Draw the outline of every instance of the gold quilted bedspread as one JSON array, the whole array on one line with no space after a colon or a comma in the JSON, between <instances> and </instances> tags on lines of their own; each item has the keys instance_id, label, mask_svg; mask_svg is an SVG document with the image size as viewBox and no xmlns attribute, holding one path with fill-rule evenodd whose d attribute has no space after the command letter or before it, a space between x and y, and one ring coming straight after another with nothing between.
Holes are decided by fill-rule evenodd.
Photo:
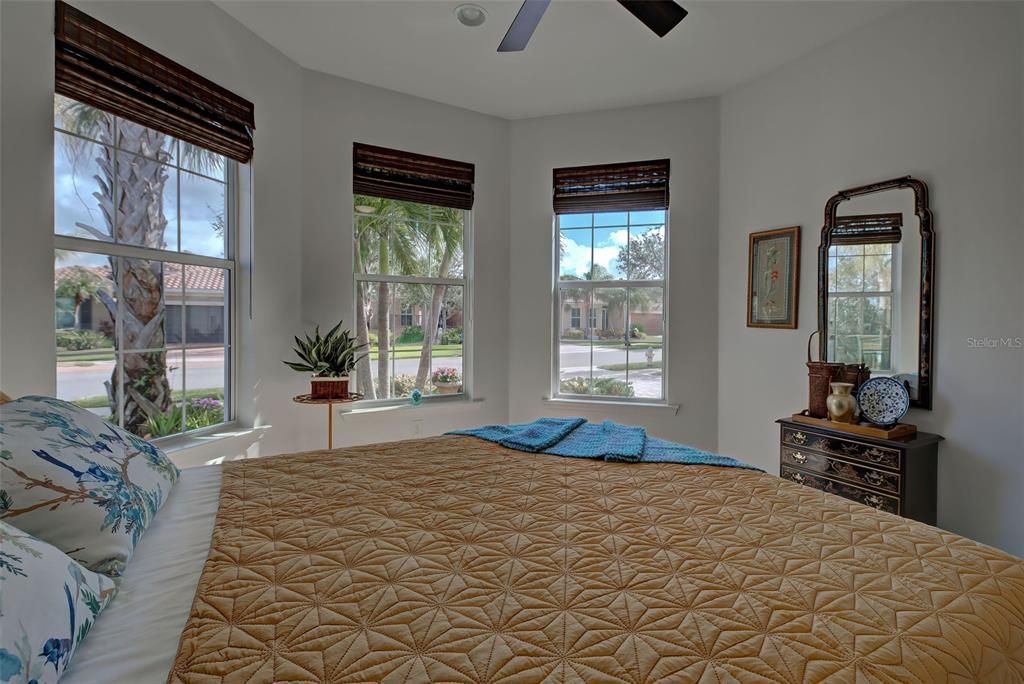
<instances>
[{"instance_id":1,"label":"gold quilted bedspread","mask_svg":"<svg viewBox=\"0 0 1024 684\"><path fill-rule=\"evenodd\" d=\"M852 682L1024 681L1024 562L987 546L758 472L705 466L617 464L516 452L469 437L443 437L224 464L220 507L210 551L169 682Z\"/></svg>"}]
</instances>

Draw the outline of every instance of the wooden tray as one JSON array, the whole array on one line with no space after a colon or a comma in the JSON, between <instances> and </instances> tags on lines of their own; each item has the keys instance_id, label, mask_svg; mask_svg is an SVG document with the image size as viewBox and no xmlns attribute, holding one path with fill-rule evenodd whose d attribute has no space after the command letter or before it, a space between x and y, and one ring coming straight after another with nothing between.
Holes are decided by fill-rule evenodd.
<instances>
[{"instance_id":1,"label":"wooden tray","mask_svg":"<svg viewBox=\"0 0 1024 684\"><path fill-rule=\"evenodd\" d=\"M815 418L801 414L794 414L791 419L795 422L822 427L853 434L890 440L907 440L916 435L918 429L915 425L899 423L888 429L879 427L866 423L851 424L835 422L828 419Z\"/></svg>"}]
</instances>

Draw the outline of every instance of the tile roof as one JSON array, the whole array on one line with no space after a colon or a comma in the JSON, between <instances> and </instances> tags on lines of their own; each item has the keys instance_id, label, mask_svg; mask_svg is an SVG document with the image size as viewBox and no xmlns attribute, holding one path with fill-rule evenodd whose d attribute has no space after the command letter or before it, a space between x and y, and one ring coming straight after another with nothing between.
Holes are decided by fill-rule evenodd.
<instances>
[{"instance_id":1,"label":"tile roof","mask_svg":"<svg viewBox=\"0 0 1024 684\"><path fill-rule=\"evenodd\" d=\"M182 289L184 269L184 281L185 289L191 291L224 291L224 269L199 266L184 266L180 264L169 262L164 262L164 287L168 290ZM107 281L112 281L111 270L109 266L96 266L92 267L76 266L58 267L55 272L55 281L59 281L63 273L71 269L84 269Z\"/></svg>"}]
</instances>

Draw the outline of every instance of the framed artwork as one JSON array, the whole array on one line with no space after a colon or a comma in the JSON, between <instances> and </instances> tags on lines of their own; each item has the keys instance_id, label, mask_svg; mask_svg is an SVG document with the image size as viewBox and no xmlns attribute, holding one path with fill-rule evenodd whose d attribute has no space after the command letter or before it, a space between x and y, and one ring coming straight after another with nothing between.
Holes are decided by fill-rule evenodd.
<instances>
[{"instance_id":1,"label":"framed artwork","mask_svg":"<svg viewBox=\"0 0 1024 684\"><path fill-rule=\"evenodd\" d=\"M747 307L747 327L793 329L797 328L800 250L800 226L751 233L749 237L748 286Z\"/></svg>"}]
</instances>

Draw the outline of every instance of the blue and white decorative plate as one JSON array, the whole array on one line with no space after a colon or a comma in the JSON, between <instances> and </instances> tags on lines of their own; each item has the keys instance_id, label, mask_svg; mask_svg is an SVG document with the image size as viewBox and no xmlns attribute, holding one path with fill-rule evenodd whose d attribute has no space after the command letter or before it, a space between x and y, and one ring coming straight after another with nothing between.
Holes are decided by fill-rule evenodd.
<instances>
[{"instance_id":1,"label":"blue and white decorative plate","mask_svg":"<svg viewBox=\"0 0 1024 684\"><path fill-rule=\"evenodd\" d=\"M857 398L861 416L872 423L883 426L888 426L896 423L908 412L910 405L910 396L903 384L894 378L881 376L871 378L863 383L858 391Z\"/></svg>"}]
</instances>

